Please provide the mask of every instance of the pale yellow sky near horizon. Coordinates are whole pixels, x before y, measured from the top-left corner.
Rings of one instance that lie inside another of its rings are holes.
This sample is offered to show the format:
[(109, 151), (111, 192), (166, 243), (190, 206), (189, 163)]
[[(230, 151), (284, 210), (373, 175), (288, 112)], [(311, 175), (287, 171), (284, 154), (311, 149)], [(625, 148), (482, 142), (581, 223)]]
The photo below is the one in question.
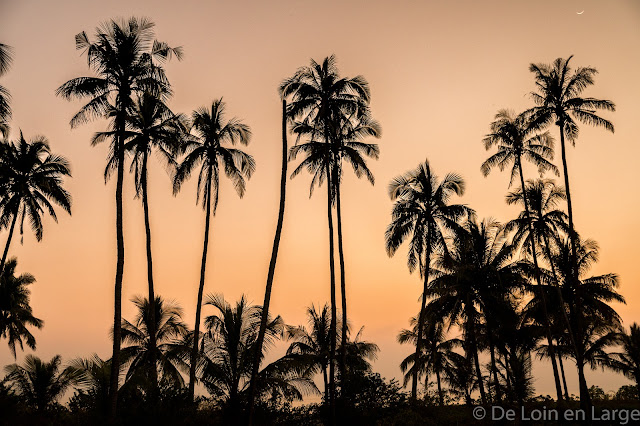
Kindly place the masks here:
[[(71, 78), (90, 74), (85, 57), (75, 50), (74, 35), (84, 30), (91, 36), (99, 23), (114, 17), (145, 16), (155, 21), (157, 39), (184, 47), (185, 59), (168, 63), (167, 73), (176, 94), (169, 104), (174, 111), (188, 113), (223, 96), (230, 116), (236, 116), (252, 127), (253, 140), (246, 150), (256, 158), (257, 169), (241, 201), (223, 178), (219, 209), (213, 223), (205, 293), (221, 293), (232, 303), (244, 292), (252, 302), (261, 304), (277, 214), (280, 165), (280, 104), (276, 86), (301, 66), (335, 53), (342, 76), (363, 75), (371, 85), (373, 116), (382, 124), (381, 159), (369, 162), (377, 180), (374, 187), (347, 174), (343, 192), (345, 254), (350, 318), (356, 328), (365, 325), (364, 337), (382, 348), (373, 369), (388, 377), (402, 377), (398, 364), (411, 350), (396, 343), (396, 335), (419, 309), (420, 278), (407, 272), (405, 246), (390, 260), (384, 251), (384, 237), (391, 206), (386, 190), (389, 180), (427, 158), (439, 176), (455, 170), (465, 178), (468, 192), (459, 200), (477, 210), (479, 216), (508, 221), (517, 211), (504, 203), (509, 176), (496, 170), (483, 179), (479, 166), (488, 156), (481, 142), (499, 108), (522, 110), (532, 105), (528, 93), (535, 88), (528, 65), (574, 54), (572, 65), (597, 67), (596, 83), (583, 94), (615, 101), (617, 112), (603, 114), (617, 126), (615, 134), (583, 126), (575, 148), (569, 148), (568, 158), (577, 229), (600, 243), (601, 259), (591, 273), (618, 272), (627, 306), (616, 306), (627, 325), (640, 319), (640, 283), (635, 242), (640, 239), (637, 221), (640, 144), (638, 111), (640, 55), (640, 3), (633, 1), (505, 1), (471, 2), (272, 1), (266, 2), (68, 1), (62, 6), (53, 2), (0, 0), (0, 41), (14, 47), (14, 64), (0, 82), (12, 92), (13, 137), (20, 128), (28, 138), (46, 134), (54, 151), (69, 158), (74, 176), (64, 183), (73, 196), (73, 217), (60, 212), (58, 225), (46, 218), (43, 242), (37, 243), (29, 230), (21, 246), (17, 235), (9, 252), (19, 260), (19, 271), (32, 273), (38, 280), (32, 287), (33, 312), (45, 321), (45, 327), (36, 333), (39, 357), (47, 358), (60, 353), (65, 360), (97, 352), (103, 359), (111, 355), (108, 333), (112, 321), (115, 256), (113, 181), (104, 186), (103, 175), (107, 145), (92, 148), (88, 143), (93, 132), (106, 128), (103, 119), (71, 131), (68, 120), (83, 104), (56, 98), (54, 89)], [(305, 307), (329, 300), (325, 198), (322, 190), (308, 199), (309, 176), (289, 180), (285, 221), (271, 308), (290, 324), (303, 324)], [(191, 181), (174, 199), (167, 174), (157, 160), (151, 165), (150, 198), (157, 293), (182, 305), (187, 323), (193, 325), (204, 222), (203, 210), (195, 205), (195, 184)], [(141, 203), (133, 199), (131, 175), (127, 175), (125, 207), (126, 258), (123, 305), (125, 318), (133, 317), (132, 295), (146, 294), (146, 270)], [(597, 371), (588, 375), (590, 382), (610, 391), (629, 382), (621, 376)], [(535, 363), (536, 392), (553, 393), (553, 379), (546, 364)], [(14, 362), (3, 340), (0, 344), (0, 366)], [(567, 369), (571, 392), (577, 392), (572, 364)], [(0, 243), (4, 246), (7, 232), (1, 232)]]

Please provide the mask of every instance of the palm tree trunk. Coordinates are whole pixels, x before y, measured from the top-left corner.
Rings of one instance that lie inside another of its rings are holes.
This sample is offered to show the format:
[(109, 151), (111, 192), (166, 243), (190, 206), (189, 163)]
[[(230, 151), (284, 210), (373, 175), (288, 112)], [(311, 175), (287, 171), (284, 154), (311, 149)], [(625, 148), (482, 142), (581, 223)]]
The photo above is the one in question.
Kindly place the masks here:
[(14, 215), (7, 240), (0, 265), (0, 274), (1, 274), (4, 268), (8, 254), (9, 247), (11, 242), (14, 230), (18, 215), (18, 211)]
[(563, 365), (562, 356), (558, 354), (558, 360), (560, 368), (562, 379), (564, 390), (564, 396), (566, 401), (570, 400), (569, 399), (568, 389), (567, 384), (565, 373)]
[[(577, 257), (576, 255), (577, 243), (576, 233), (574, 228), (572, 204), (571, 197), (566, 156), (564, 128), (564, 123), (562, 120), (557, 123), (560, 129), (561, 149), (565, 186), (567, 197), (567, 205), (569, 221), (569, 240), (571, 245), (572, 267), (572, 280), (571, 287), (577, 289), (578, 284)], [(580, 394), (580, 407), (588, 413), (591, 403), (586, 380), (584, 374), (584, 355), (581, 347), (576, 347), (576, 362), (578, 371)], [(582, 336), (582, 309), (580, 297), (577, 295), (575, 302), (576, 306), (576, 336)]]
[(336, 327), (337, 323), (336, 312), (336, 295), (335, 276), (334, 253), (334, 244), (331, 189), (332, 187), (331, 170), (328, 160), (326, 164), (327, 176), (327, 200), (329, 243), (330, 282), (331, 312), (330, 339), (329, 374), (329, 378), (330, 390), (329, 394), (330, 398), (330, 423), (334, 426), (336, 422), (335, 411), (335, 364), (336, 342)]
[(489, 330), (490, 355), (491, 363), (491, 370), (492, 370), (494, 385), (493, 383), (494, 391), (494, 398), (496, 401), (500, 401), (501, 397), (499, 394), (499, 383), (497, 373), (497, 368), (495, 354), (495, 349), (491, 335), (491, 331)]
[(444, 397), (442, 388), (441, 383), (440, 370), (436, 367), (435, 371), (437, 382), (439, 401), (439, 405), (442, 406), (444, 405)]
[[(199, 331), (205, 278), (207, 255), (209, 240), (209, 236), (211, 209), (211, 182), (207, 185), (206, 202), (206, 214), (204, 238), (203, 251), (201, 267), (200, 280), (197, 299), (195, 324), (194, 328), (193, 343), (190, 361), (189, 386), (189, 399), (193, 401), (195, 392), (196, 370), (198, 355)], [(209, 171), (208, 175), (211, 180), (212, 172), (212, 165), (209, 165)]]
[(422, 348), (423, 332), (425, 319), (426, 301), (426, 295), (428, 288), (428, 282), (430, 271), (431, 241), (431, 227), (429, 227), (427, 239), (427, 244), (425, 258), (424, 272), (423, 289), (421, 301), (421, 308), (419, 314), (416, 347), (414, 361), (414, 368), (412, 380), (411, 400), (416, 401), (417, 397), (417, 392), (418, 376), (420, 364), (420, 355)]
[(266, 330), (271, 295), (276, 264), (283, 224), (285, 206), (288, 144), (287, 141), (286, 100), (282, 101), (282, 161), (280, 187), (280, 198), (278, 218), (268, 273), (267, 279), (259, 332), (256, 344), (256, 351), (254, 356), (250, 386), (249, 407), (249, 417), (248, 424), (251, 426), (253, 419), (254, 403), (257, 390), (257, 384), (256, 382), (262, 353), (262, 349)]
[(551, 331), (551, 328), (547, 306), (546, 296), (544, 291), (542, 285), (535, 244), (535, 233), (531, 219), (529, 206), (520, 158), (517, 158), (520, 179), (527, 220), (527, 224), (529, 228), (530, 239), (530, 249), (533, 257), (536, 282), (542, 303), (543, 313), (545, 324), (544, 323), (547, 340), (549, 347), (549, 356), (551, 361), (557, 396), (557, 402), (562, 403), (562, 392), (559, 374), (556, 360)]
[(342, 319), (341, 342), (340, 367), (341, 380), (347, 380), (346, 375), (346, 357), (347, 331), (347, 304), (346, 293), (345, 270), (343, 247), (342, 229), (340, 185), (339, 179), (336, 179), (336, 205), (337, 227), (338, 246), (339, 260), (342, 303)]
[(156, 337), (157, 332), (156, 327), (156, 305), (153, 276), (153, 268), (151, 244), (151, 235), (149, 214), (148, 191), (148, 180), (147, 176), (148, 172), (148, 153), (146, 150), (143, 155), (143, 161), (141, 173), (141, 186), (146, 238), (147, 269), (148, 283), (148, 296), (150, 313), (149, 314), (149, 334), (150, 356), (151, 390), (151, 398), (155, 404), (158, 394), (157, 346)]
[(475, 333), (475, 316), (472, 312), (473, 308), (467, 300), (467, 308), (468, 312), (467, 316), (469, 334), (470, 345), (475, 367), (481, 399), (481, 403), (486, 406), (487, 400), (482, 377), (482, 373), (480, 367), (477, 343)]
[(116, 228), (117, 250), (117, 259), (114, 294), (114, 317), (113, 350), (110, 377), (110, 416), (113, 421), (117, 413), (118, 386), (120, 367), (121, 329), (122, 290), (125, 255), (123, 225), (123, 192), (124, 170), (124, 134), (125, 128), (123, 116), (118, 119), (116, 142), (117, 168), (116, 197)]

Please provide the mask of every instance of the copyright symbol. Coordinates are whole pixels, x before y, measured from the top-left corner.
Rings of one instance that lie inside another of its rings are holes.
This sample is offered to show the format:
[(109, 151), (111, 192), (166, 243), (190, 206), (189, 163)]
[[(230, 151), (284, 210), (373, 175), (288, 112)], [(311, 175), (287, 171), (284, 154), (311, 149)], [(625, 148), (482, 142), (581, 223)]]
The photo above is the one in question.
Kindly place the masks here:
[(478, 406), (473, 409), (473, 417), (477, 420), (482, 420), (484, 419), (486, 415), (486, 411), (484, 407)]

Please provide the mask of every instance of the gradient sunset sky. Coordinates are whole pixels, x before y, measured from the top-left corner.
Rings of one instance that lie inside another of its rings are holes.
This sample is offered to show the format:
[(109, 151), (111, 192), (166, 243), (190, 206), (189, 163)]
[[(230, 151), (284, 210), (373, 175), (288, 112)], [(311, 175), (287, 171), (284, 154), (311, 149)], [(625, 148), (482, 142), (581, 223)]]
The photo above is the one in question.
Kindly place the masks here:
[[(364, 339), (378, 343), (381, 350), (373, 368), (385, 377), (401, 377), (399, 363), (412, 349), (396, 344), (396, 335), (419, 310), (420, 278), (406, 269), (406, 246), (389, 260), (384, 249), (384, 231), (391, 218), (387, 182), (427, 158), (438, 176), (454, 170), (466, 178), (467, 192), (459, 201), (475, 209), (479, 216), (508, 221), (519, 210), (505, 205), (509, 175), (496, 170), (484, 179), (479, 166), (488, 156), (481, 142), (497, 110), (507, 107), (519, 112), (533, 105), (528, 95), (535, 87), (528, 65), (574, 55), (571, 65), (597, 67), (596, 83), (583, 94), (614, 101), (618, 111), (603, 114), (615, 124), (615, 134), (583, 126), (575, 148), (567, 150), (576, 225), (582, 235), (599, 241), (601, 257), (592, 274), (618, 272), (627, 306), (615, 305), (627, 325), (640, 320), (640, 271), (638, 267), (640, 154), (640, 77), (640, 3), (636, 1), (468, 1), (426, 2), (404, 1), (133, 1), (0, 1), (0, 42), (14, 47), (14, 63), (0, 83), (12, 92), (12, 139), (21, 128), (27, 138), (45, 134), (54, 151), (70, 159), (73, 177), (64, 183), (74, 198), (71, 218), (60, 210), (58, 225), (46, 217), (43, 241), (39, 244), (26, 228), (22, 246), (18, 234), (10, 249), (10, 256), (18, 256), (18, 272), (31, 272), (38, 281), (31, 288), (34, 314), (45, 321), (45, 327), (35, 333), (40, 358), (61, 354), (65, 360), (97, 352), (103, 358), (110, 358), (115, 264), (115, 178), (106, 185), (102, 179), (108, 145), (90, 147), (91, 134), (107, 127), (103, 119), (71, 131), (68, 121), (82, 104), (55, 97), (55, 88), (73, 77), (91, 75), (85, 56), (75, 50), (74, 35), (84, 30), (92, 37), (97, 24), (114, 17), (147, 16), (156, 23), (156, 38), (184, 48), (184, 60), (171, 62), (165, 67), (176, 94), (169, 104), (174, 111), (188, 113), (223, 96), (229, 116), (237, 116), (250, 126), (254, 136), (246, 150), (256, 158), (257, 169), (242, 200), (222, 178), (219, 210), (213, 222), (205, 293), (221, 293), (232, 303), (244, 292), (253, 303), (261, 304), (277, 216), (280, 167), (280, 102), (276, 87), (312, 58), (318, 60), (335, 53), (342, 76), (363, 75), (371, 85), (373, 116), (382, 124), (381, 159), (369, 163), (377, 181), (374, 187), (347, 173), (342, 196), (349, 315), (354, 327), (365, 326)], [(272, 298), (272, 311), (294, 326), (305, 322), (305, 307), (329, 300), (325, 189), (308, 198), (310, 178), (304, 174), (289, 182), (285, 221)], [(204, 212), (195, 203), (195, 180), (187, 184), (176, 198), (172, 196), (169, 176), (157, 160), (151, 165), (150, 196), (156, 292), (184, 307), (185, 320), (193, 326), (204, 225)], [(141, 201), (133, 198), (133, 177), (128, 173), (125, 185), (125, 265), (123, 317), (133, 318), (132, 295), (146, 295), (146, 266)], [(588, 371), (587, 381), (611, 391), (628, 382), (622, 375)], [(546, 363), (535, 364), (536, 392), (553, 393), (553, 379)], [(0, 346), (0, 366), (14, 362), (4, 340)], [(578, 393), (573, 365), (567, 369), (570, 392)], [(282, 355), (285, 346), (278, 346), (271, 355)], [(18, 353), (18, 363), (31, 350)], [(7, 231), (0, 233), (3, 248)], [(558, 139), (557, 127), (549, 130)]]

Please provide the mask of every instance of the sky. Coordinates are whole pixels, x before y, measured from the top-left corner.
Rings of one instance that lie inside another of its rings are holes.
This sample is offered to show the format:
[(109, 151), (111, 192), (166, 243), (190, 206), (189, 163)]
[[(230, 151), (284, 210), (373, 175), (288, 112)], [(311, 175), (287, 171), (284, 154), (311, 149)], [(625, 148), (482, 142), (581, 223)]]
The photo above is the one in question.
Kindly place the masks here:
[[(58, 353), (66, 360), (95, 353), (110, 358), (115, 264), (115, 179), (105, 184), (103, 174), (108, 145), (90, 146), (91, 134), (106, 128), (104, 119), (71, 130), (69, 120), (83, 104), (55, 97), (54, 89), (73, 77), (92, 75), (81, 52), (75, 50), (74, 35), (84, 30), (92, 37), (98, 24), (115, 17), (146, 16), (156, 23), (156, 38), (184, 49), (184, 60), (168, 62), (166, 69), (175, 93), (169, 107), (186, 114), (223, 96), (229, 117), (236, 116), (251, 127), (253, 137), (247, 149), (258, 165), (242, 200), (222, 178), (219, 208), (212, 224), (205, 293), (221, 293), (232, 303), (244, 293), (253, 304), (262, 302), (278, 207), (281, 145), (281, 108), (277, 86), (300, 67), (335, 53), (341, 76), (363, 75), (371, 85), (371, 113), (381, 123), (380, 159), (369, 163), (377, 181), (374, 186), (347, 173), (342, 191), (344, 246), (349, 317), (356, 330), (364, 325), (363, 338), (381, 346), (374, 369), (387, 378), (401, 378), (399, 363), (412, 349), (396, 342), (397, 334), (418, 311), (421, 282), (417, 274), (408, 274), (405, 246), (391, 259), (384, 250), (384, 232), (390, 220), (389, 180), (428, 159), (438, 176), (454, 171), (464, 176), (468, 190), (458, 201), (475, 209), (479, 216), (508, 222), (518, 211), (504, 202), (510, 177), (496, 169), (485, 179), (479, 165), (490, 155), (480, 143), (497, 111), (506, 107), (518, 112), (532, 106), (533, 75), (528, 71), (529, 63), (547, 63), (573, 55), (572, 66), (594, 66), (600, 73), (583, 95), (615, 101), (617, 112), (602, 114), (615, 124), (615, 134), (582, 125), (575, 148), (569, 147), (567, 155), (577, 231), (600, 244), (600, 260), (591, 273), (618, 273), (626, 305), (615, 305), (626, 326), (640, 319), (640, 274), (635, 243), (640, 240), (637, 160), (640, 156), (638, 108), (640, 55), (640, 3), (633, 1), (452, 1), (448, 2), (380, 1), (163, 1), (76, 1), (58, 2), (0, 0), (0, 42), (14, 47), (14, 63), (0, 83), (12, 92), (12, 138), (21, 129), (27, 138), (45, 134), (53, 150), (71, 162), (73, 178), (64, 181), (73, 198), (72, 217), (60, 210), (58, 224), (46, 217), (40, 244), (29, 230), (13, 240), (9, 255), (18, 257), (18, 271), (32, 273), (38, 281), (31, 288), (34, 314), (45, 321), (45, 328), (35, 331), (38, 356), (48, 359)], [(328, 241), (324, 190), (309, 198), (310, 176), (303, 174), (288, 182), (286, 211), (271, 306), (290, 325), (304, 324), (306, 306), (329, 302)], [(196, 205), (195, 182), (189, 182), (175, 198), (172, 194), (169, 175), (156, 157), (150, 169), (150, 200), (156, 293), (183, 306), (186, 323), (193, 326), (204, 228), (204, 211)], [(134, 199), (132, 174), (125, 175), (125, 262), (123, 316), (131, 320), (136, 312), (130, 298), (147, 292), (143, 218), (140, 199)], [(588, 381), (609, 391), (629, 382), (622, 376), (598, 371), (586, 373)], [(553, 394), (553, 379), (547, 363), (534, 364), (536, 392)], [(4, 343), (0, 348), (0, 366), (15, 361)], [(570, 392), (577, 393), (574, 368), (567, 368)], [(271, 356), (283, 355), (284, 345), (273, 349)], [(4, 246), (8, 232), (2, 231), (0, 242)], [(214, 309), (205, 306), (203, 315), (211, 315)], [(30, 352), (19, 352), (18, 363)], [(549, 129), (558, 138), (557, 128)]]

